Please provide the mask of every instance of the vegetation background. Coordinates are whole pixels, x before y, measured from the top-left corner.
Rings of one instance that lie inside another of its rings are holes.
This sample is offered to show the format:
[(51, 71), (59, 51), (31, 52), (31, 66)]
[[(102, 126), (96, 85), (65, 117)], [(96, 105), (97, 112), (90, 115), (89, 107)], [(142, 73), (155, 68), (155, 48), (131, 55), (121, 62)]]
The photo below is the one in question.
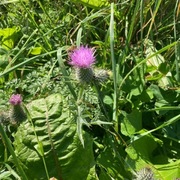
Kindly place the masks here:
[[(0, 5), (0, 107), (1, 111), (0, 124), (0, 179), (9, 180), (13, 179), (40, 180), (55, 178), (59, 180), (85, 180), (140, 179), (144, 180), (147, 175), (149, 179), (171, 180), (180, 179), (180, 105), (180, 45), (179, 41), (180, 35), (180, 0), (87, 0), (1, 0)], [(73, 70), (68, 63), (68, 52), (81, 45), (87, 45), (96, 49), (96, 68), (108, 70), (109, 78), (101, 84), (88, 85), (84, 86), (77, 82)], [(23, 106), (27, 114), (27, 121), (13, 123), (9, 118), (9, 111), (11, 107), (8, 102), (11, 95), (16, 93), (21, 94), (24, 102)]]

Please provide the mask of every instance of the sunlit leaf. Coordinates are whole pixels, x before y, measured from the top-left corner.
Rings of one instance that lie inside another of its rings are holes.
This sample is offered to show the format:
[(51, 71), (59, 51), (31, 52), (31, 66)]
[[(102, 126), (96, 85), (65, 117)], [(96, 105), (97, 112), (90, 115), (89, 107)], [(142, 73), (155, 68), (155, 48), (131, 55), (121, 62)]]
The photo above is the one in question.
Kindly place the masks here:
[[(159, 86), (163, 87), (167, 87), (172, 86), (172, 82), (171, 82), (170, 78), (172, 75), (170, 71), (165, 68), (168, 66), (165, 66), (166, 62), (164, 58), (161, 54), (158, 54), (152, 57), (147, 60), (146, 64), (149, 70), (152, 69), (152, 71), (148, 71), (150, 75), (151, 76), (146, 78), (149, 80), (157, 80), (159, 84)], [(146, 49), (145, 53), (147, 58), (148, 57), (152, 56), (155, 52), (156, 54), (157, 50), (154, 46), (151, 40), (147, 39), (146, 39), (145, 43)]]
[(20, 31), (20, 27), (11, 27), (13, 28), (8, 28), (0, 29), (0, 36), (2, 39), (1, 46), (6, 49), (8, 50), (13, 48), (14, 46), (15, 40), (16, 40), (18, 36), (18, 32)]
[(34, 55), (38, 55), (41, 54), (42, 50), (42, 47), (35, 47), (30, 50), (30, 54)]
[(28, 108), (34, 125), (34, 128), (31, 123), (27, 121), (22, 123), (19, 127), (16, 134), (14, 136), (14, 145), (16, 154), (23, 164), (23, 167), (29, 179), (46, 179), (46, 175), (44, 166), (42, 158), (45, 157), (45, 161), (48, 171), (49, 176), (58, 178), (59, 180), (61, 175), (63, 179), (74, 180), (74, 176), (78, 179), (86, 179), (92, 166), (94, 161), (92, 149), (92, 139), (87, 133), (83, 133), (84, 147), (82, 145), (79, 139), (76, 129), (76, 122), (74, 117), (69, 114), (67, 105), (63, 105), (61, 95), (57, 94), (54, 94), (44, 99), (40, 99), (32, 101)]
[(73, 2), (85, 4), (83, 5), (91, 7), (94, 8), (99, 8), (104, 6), (108, 6), (109, 4), (108, 0), (72, 0)]
[(155, 167), (157, 171), (158, 172), (156, 177), (161, 179), (164, 180), (176, 180), (176, 179), (178, 180), (180, 177), (180, 160), (178, 160), (174, 162), (173, 161), (167, 164), (163, 164), (155, 165)]

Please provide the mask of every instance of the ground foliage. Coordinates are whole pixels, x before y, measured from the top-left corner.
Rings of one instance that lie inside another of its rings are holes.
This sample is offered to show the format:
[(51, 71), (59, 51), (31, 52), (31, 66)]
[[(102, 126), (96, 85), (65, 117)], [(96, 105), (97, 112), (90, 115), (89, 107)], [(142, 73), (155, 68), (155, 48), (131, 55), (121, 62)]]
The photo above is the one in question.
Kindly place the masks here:
[[(0, 1), (0, 106), (1, 110), (0, 125), (0, 179), (49, 179), (53, 177), (59, 180), (92, 179), (106, 180), (115, 179), (143, 179), (148, 176), (152, 179), (173, 180), (180, 178), (180, 163), (179, 158), (180, 150), (180, 117), (179, 113), (180, 91), (180, 73), (179, 69), (180, 61), (180, 46), (179, 39), (180, 31), (179, 12), (180, 4), (178, 0), (171, 1), (167, 0), (131, 0), (108, 1), (102, 0), (75, 0), (71, 1), (53, 0), (19, 0), (7, 1)], [(109, 79), (101, 84), (80, 85), (75, 78), (75, 71), (68, 63), (68, 53), (78, 45), (87, 45), (96, 49), (96, 69), (108, 69)], [(24, 105), (27, 115), (27, 120), (21, 123), (12, 124), (8, 119), (10, 106), (8, 100), (12, 93), (20, 93), (23, 97)]]

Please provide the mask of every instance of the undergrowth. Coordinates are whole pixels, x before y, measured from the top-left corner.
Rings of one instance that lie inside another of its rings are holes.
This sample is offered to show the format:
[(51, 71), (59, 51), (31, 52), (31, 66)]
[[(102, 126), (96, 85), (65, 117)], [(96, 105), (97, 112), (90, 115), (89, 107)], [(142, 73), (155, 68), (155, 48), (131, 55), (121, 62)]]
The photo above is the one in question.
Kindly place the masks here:
[[(179, 70), (180, 62), (180, 45), (179, 41), (180, 33), (179, 9), (180, 5), (179, 1), (161, 0), (134, 0), (100, 1), (70, 0), (66, 1), (56, 0), (19, 0), (7, 1), (0, 1), (0, 109), (0, 179), (50, 179), (54, 177), (59, 180), (92, 179), (104, 180), (117, 179), (151, 179), (174, 180), (180, 178), (179, 164), (180, 122), (179, 108), (180, 96), (180, 74)], [(106, 73), (108, 78), (99, 83), (94, 82), (82, 84), (76, 79), (76, 69), (72, 68), (69, 62), (71, 53), (82, 45), (94, 49), (96, 62), (93, 66), (96, 72)], [(12, 107), (8, 102), (12, 94), (21, 94), (23, 101), (22, 105), (27, 117), (26, 121), (13, 123), (9, 115)]]

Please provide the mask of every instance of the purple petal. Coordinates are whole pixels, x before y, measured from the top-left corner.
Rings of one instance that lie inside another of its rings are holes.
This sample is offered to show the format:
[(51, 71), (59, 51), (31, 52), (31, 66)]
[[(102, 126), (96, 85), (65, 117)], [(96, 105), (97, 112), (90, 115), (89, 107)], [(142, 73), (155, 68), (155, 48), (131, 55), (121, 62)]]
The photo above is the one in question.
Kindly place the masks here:
[(91, 48), (86, 47), (88, 46), (82, 46), (78, 48), (73, 51), (70, 55), (70, 60), (69, 64), (71, 64), (73, 66), (80, 68), (90, 68), (95, 62), (94, 50)]
[(22, 98), (20, 94), (13, 94), (10, 98), (9, 100), (10, 104), (15, 105), (21, 104), (22, 100)]

